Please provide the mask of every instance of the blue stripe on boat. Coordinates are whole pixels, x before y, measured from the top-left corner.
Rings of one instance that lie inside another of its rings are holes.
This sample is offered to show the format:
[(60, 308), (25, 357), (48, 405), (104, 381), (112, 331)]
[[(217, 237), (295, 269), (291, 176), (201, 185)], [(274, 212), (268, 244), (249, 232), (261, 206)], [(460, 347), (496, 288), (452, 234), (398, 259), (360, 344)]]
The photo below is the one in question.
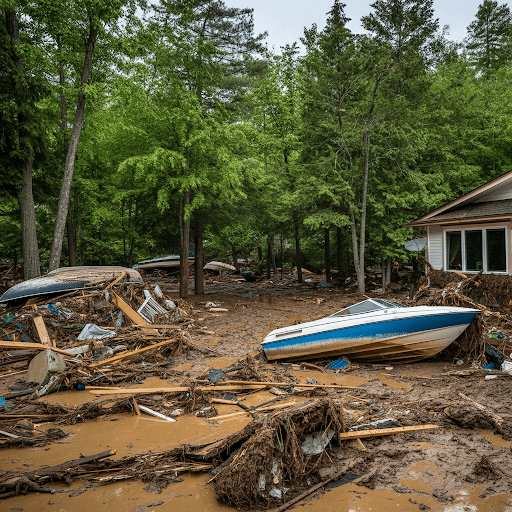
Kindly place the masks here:
[(350, 340), (367, 339), (379, 340), (409, 334), (471, 323), (476, 315), (476, 312), (460, 313), (459, 312), (432, 316), (432, 315), (402, 319), (380, 321), (369, 324), (349, 327), (307, 335), (290, 338), (263, 344), (264, 351), (299, 345), (313, 343), (319, 341), (335, 341), (343, 339)]

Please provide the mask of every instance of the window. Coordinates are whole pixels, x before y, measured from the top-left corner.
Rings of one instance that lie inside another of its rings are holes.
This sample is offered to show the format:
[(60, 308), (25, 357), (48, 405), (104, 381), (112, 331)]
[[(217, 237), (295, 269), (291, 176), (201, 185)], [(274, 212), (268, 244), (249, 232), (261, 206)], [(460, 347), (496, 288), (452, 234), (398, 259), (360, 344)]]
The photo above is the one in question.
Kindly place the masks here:
[(465, 229), (445, 232), (446, 260), (446, 268), (449, 270), (458, 270), (466, 272), (479, 271), (483, 269), (487, 272), (507, 272), (507, 242), (506, 229), (502, 227), (491, 228)]

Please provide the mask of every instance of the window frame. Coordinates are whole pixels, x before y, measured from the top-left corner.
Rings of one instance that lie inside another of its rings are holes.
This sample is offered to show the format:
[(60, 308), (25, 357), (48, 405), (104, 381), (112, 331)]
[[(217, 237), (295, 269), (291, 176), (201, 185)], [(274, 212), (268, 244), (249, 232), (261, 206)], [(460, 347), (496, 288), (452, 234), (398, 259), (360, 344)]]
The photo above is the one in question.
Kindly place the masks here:
[[(470, 227), (458, 228), (454, 227), (448, 228), (444, 228), (443, 242), (444, 256), (444, 266), (447, 272), (452, 272), (456, 269), (449, 269), (448, 266), (449, 262), (448, 245), (448, 233), (459, 232), (461, 233), (461, 245), (462, 267), (461, 272), (471, 274), (475, 274), (479, 272), (475, 270), (467, 270), (466, 266), (467, 262), (466, 245), (466, 240), (465, 231), (480, 231), (482, 234), (482, 254), (483, 272), (487, 273), (508, 275), (509, 263), (509, 240), (508, 227), (505, 225), (492, 225), (494, 226), (478, 227)], [(505, 271), (488, 271), (487, 244), (487, 230), (496, 230), (502, 228), (505, 232)]]

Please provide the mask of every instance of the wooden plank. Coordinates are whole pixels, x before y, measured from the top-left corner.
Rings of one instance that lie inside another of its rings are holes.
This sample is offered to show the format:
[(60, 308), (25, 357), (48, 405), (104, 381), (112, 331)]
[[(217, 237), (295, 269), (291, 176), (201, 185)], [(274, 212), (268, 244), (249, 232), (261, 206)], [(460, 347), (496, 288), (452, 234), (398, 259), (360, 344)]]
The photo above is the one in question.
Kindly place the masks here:
[(13, 375), (22, 374), (20, 373), (25, 373), (29, 370), (20, 370), (22, 371), (12, 372), (7, 374), (1, 375), (0, 374), (0, 379), (6, 378), (11, 376)]
[(43, 317), (39, 315), (35, 315), (33, 318), (34, 325), (36, 329), (40, 342), (44, 345), (51, 347), (54, 345), (51, 340), (45, 325)]
[(293, 383), (280, 382), (264, 381), (254, 381), (256, 382), (248, 381), (228, 380), (223, 382), (226, 384), (250, 384), (270, 386), (288, 386), (297, 387), (320, 388), (347, 389), (361, 389), (363, 388), (346, 386), (326, 384)]
[(441, 428), (437, 425), (433, 424), (428, 424), (424, 425), (420, 425), (400, 427), (395, 427), (380, 429), (365, 430), (350, 432), (341, 433), (338, 438), (342, 441), (353, 439), (383, 436), (404, 433), (419, 431), (430, 429), (436, 429)]
[(48, 350), (52, 350), (61, 354), (68, 357), (73, 357), (73, 355), (68, 353), (61, 349), (54, 347), (45, 345), (38, 343), (31, 343), (8, 341), (0, 341), (0, 348), (11, 349), (23, 349)]
[[(112, 302), (137, 325), (147, 325), (147, 321), (144, 319), (134, 310), (120, 297), (114, 292), (112, 292)], [(157, 330), (153, 328), (148, 328), (144, 327), (142, 331), (149, 333), (159, 334)]]
[(188, 387), (177, 387), (147, 388), (121, 388), (99, 389), (91, 389), (87, 386), (86, 388), (90, 393), (98, 395), (126, 394), (137, 394), (168, 393), (172, 393), (189, 391), (191, 389)]
[(152, 350), (157, 349), (164, 346), (169, 345), (178, 341), (177, 339), (169, 339), (153, 345), (152, 345), (136, 350), (131, 351), (127, 351), (107, 359), (88, 365), (87, 368), (92, 369), (103, 366), (115, 363), (121, 360)]
[(141, 413), (137, 402), (134, 396), (133, 398), (133, 402), (135, 411), (137, 416), (141, 416)]
[(127, 272), (123, 272), (123, 273), (107, 285), (106, 289), (110, 289), (111, 288), (120, 281), (128, 275), (128, 273)]

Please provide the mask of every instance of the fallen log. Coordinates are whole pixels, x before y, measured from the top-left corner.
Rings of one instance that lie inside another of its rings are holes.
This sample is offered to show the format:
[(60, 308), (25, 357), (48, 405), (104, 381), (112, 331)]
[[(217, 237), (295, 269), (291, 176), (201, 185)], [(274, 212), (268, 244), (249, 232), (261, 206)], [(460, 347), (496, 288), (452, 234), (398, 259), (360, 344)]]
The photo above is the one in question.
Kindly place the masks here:
[(65, 462), (61, 464), (53, 466), (40, 468), (8, 479), (0, 482), (0, 489), (5, 497), (20, 494), (26, 490), (30, 490), (38, 492), (46, 492), (50, 493), (57, 492), (62, 492), (47, 487), (39, 486), (40, 482), (47, 480), (63, 480), (69, 477), (69, 470), (84, 464), (112, 456), (116, 454), (115, 449), (106, 451)]
[(492, 411), (460, 392), (457, 394), (462, 398), (468, 401), (474, 405), (477, 409), (485, 413), (501, 434), (505, 434), (503, 426), (504, 419)]

